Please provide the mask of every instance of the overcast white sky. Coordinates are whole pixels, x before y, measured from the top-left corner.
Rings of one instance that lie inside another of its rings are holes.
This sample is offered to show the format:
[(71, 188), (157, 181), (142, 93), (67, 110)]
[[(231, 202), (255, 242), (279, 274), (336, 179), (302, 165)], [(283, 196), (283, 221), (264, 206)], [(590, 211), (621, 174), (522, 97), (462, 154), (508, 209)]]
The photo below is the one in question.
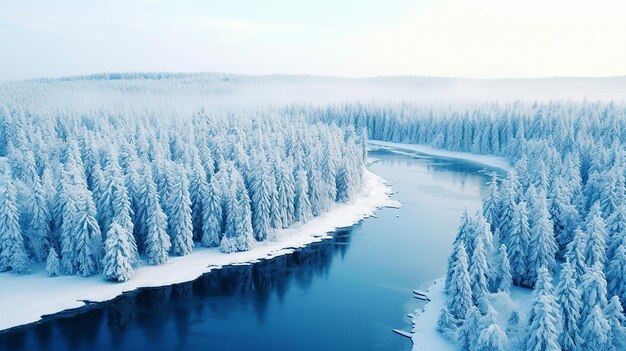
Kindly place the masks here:
[(202, 71), (265, 74), (274, 73), (355, 76), (405, 75), (494, 78), (505, 77), (591, 76), (626, 75), (626, 1), (620, 0), (355, 0), (323, 0), (311, 1), (277, 0), (252, 1), (232, 0), (163, 1), (131, 0), (92, 1), (88, 0), (0, 0), (0, 80), (93, 73), (109, 71)]

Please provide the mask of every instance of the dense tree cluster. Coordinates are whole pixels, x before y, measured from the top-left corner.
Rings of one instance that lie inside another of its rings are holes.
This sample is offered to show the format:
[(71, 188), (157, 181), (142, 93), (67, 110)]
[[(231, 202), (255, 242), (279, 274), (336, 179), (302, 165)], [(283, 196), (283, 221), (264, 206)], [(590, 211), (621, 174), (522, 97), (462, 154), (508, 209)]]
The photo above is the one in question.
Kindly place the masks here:
[(277, 229), (304, 222), (328, 210), (336, 202), (347, 202), (360, 188), (364, 170), (366, 137), (356, 134), (355, 129), (308, 122), (297, 116), (282, 116), (267, 114), (239, 116), (201, 111), (193, 115), (154, 115), (152, 110), (143, 111), (139, 106), (108, 106), (84, 109), (73, 109), (40, 102), (29, 104), (36, 94), (4, 93), (0, 106), (0, 271), (26, 272), (36, 263), (45, 261), (48, 274), (104, 275), (108, 280), (123, 281), (131, 279), (135, 267), (142, 261), (147, 264), (162, 264), (171, 255), (180, 256), (190, 254), (195, 246), (219, 247), (225, 252), (249, 250), (255, 241), (272, 240)]
[[(333, 120), (367, 130), (369, 138), (403, 142), (428, 144), (446, 149), (505, 156), (515, 166), (501, 182), (494, 174), (487, 191), (482, 210), (474, 215), (463, 213), (449, 259), (445, 285), (448, 301), (440, 316), (437, 329), (469, 350), (496, 350), (514, 347), (531, 350), (573, 350), (622, 349), (626, 340), (623, 308), (626, 304), (626, 202), (625, 173), (626, 109), (621, 104), (573, 103), (520, 104), (487, 104), (466, 109), (425, 108), (408, 105), (381, 107), (351, 104), (320, 109), (308, 115), (315, 120)], [(518, 327), (520, 316), (512, 316), (506, 328), (499, 325), (488, 305), (491, 294), (508, 292), (512, 284), (534, 289), (524, 329)], [(558, 278), (553, 288), (553, 275)]]

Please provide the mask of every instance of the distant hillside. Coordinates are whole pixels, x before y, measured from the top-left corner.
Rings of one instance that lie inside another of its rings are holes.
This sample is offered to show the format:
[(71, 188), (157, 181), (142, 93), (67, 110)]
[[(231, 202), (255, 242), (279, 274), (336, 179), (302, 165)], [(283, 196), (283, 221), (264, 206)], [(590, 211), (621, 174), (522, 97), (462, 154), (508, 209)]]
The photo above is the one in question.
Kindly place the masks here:
[(108, 99), (121, 100), (144, 95), (161, 95), (165, 99), (174, 102), (186, 99), (206, 105), (229, 106), (298, 103), (328, 103), (359, 100), (364, 101), (402, 101), (424, 103), (481, 101), (587, 100), (622, 101), (626, 100), (626, 76), (599, 78), (548, 78), (526, 79), (472, 79), (404, 76), (394, 77), (353, 78), (298, 75), (277, 75), (259, 76), (213, 73), (197, 73), (131, 72), (127, 73), (107, 73), (83, 76), (38, 79), (0, 84), (0, 93), (11, 95), (19, 91), (28, 95), (35, 95), (49, 99), (63, 99), (70, 95), (80, 98), (84, 102), (94, 99), (101, 103)]

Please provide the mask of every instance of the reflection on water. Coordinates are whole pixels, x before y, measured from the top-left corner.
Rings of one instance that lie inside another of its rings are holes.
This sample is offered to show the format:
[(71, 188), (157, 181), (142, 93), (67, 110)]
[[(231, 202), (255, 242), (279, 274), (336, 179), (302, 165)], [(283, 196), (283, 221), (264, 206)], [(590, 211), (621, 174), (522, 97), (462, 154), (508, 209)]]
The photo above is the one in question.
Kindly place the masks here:
[[(291, 254), (242, 266), (229, 266), (208, 273), (193, 281), (164, 287), (140, 289), (123, 295), (107, 303), (97, 304), (68, 313), (47, 318), (41, 322), (0, 334), (0, 345), (10, 350), (65, 349), (78, 350), (117, 349), (131, 331), (140, 332), (156, 347), (167, 349), (167, 331), (173, 326), (180, 345), (186, 345), (192, 331), (190, 325), (204, 324), (208, 333), (213, 326), (217, 334), (220, 323), (238, 315), (242, 311), (252, 311), (258, 323), (262, 324), (267, 318), (267, 305), (273, 295), (280, 303), (291, 288), (306, 290), (316, 277), (327, 276), (335, 257), (344, 258), (350, 245), (352, 227), (336, 231), (331, 239), (312, 244)], [(208, 339), (207, 346), (213, 344)]]
[(391, 333), (392, 328), (409, 328), (409, 321), (404, 315), (415, 310), (417, 302), (411, 299), (411, 289), (426, 287), (445, 272), (445, 263), (460, 215), (464, 208), (479, 209), (482, 192), (488, 179), (484, 167), (470, 162), (428, 157), (413, 153), (397, 153), (378, 148), (369, 154), (380, 161), (369, 167), (390, 182), (403, 207), (399, 209), (382, 209), (376, 216), (350, 228), (337, 231), (331, 239), (310, 245), (291, 254), (249, 265), (225, 267), (207, 274), (194, 281), (166, 287), (141, 289), (121, 296), (114, 300), (46, 318), (41, 322), (0, 333), (0, 350), (189, 350), (202, 349), (225, 350), (293, 350), (303, 351), (336, 350), (411, 350), (410, 341)]

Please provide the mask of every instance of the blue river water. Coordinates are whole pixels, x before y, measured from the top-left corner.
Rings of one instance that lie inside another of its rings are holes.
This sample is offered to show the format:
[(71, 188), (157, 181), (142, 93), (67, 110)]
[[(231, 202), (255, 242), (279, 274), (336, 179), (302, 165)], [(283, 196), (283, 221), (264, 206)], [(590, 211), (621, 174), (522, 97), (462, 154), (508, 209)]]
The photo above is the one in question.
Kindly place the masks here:
[(434, 279), (444, 275), (446, 260), (463, 208), (475, 211), (480, 207), (481, 194), (485, 191), (489, 173), (495, 170), (471, 162), (432, 157), (405, 150), (381, 148), (370, 150), (370, 157), (377, 159), (369, 168), (390, 182), (395, 193), (392, 197), (404, 204), (400, 209), (384, 208), (377, 215), (351, 227), (337, 230), (331, 239), (312, 244), (291, 254), (249, 265), (224, 267), (190, 282), (165, 287), (140, 289), (110, 301), (45, 317), (42, 321), (0, 333), (0, 350), (282, 350), (316, 351), (325, 350), (411, 350), (411, 341), (391, 332), (394, 328), (410, 330), (410, 321), (406, 314), (414, 311), (419, 304), (412, 297), (412, 289), (428, 287)]

